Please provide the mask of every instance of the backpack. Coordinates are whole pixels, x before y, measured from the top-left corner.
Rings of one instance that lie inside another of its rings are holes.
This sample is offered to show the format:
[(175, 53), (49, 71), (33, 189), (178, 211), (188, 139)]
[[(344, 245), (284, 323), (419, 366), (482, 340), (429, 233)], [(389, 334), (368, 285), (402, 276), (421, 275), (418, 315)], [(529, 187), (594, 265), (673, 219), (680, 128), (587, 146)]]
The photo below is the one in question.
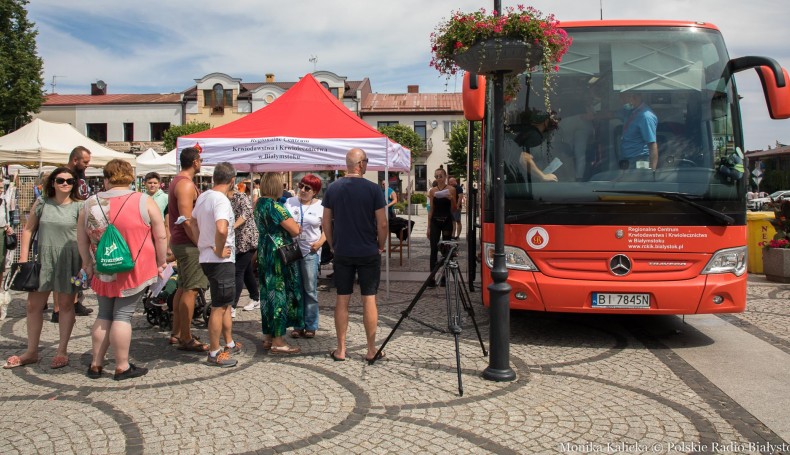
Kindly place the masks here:
[[(101, 206), (97, 195), (96, 197), (98, 206), (108, 225), (98, 242), (95, 257), (96, 265), (95, 267), (96, 271), (102, 274), (112, 274), (129, 271), (133, 269), (137, 258), (133, 259), (127, 243), (118, 230), (108, 219)], [(131, 196), (130, 194), (123, 203), (116, 217), (121, 213), (124, 206)], [(142, 248), (142, 244), (139, 252), (138, 250), (138, 258)]]

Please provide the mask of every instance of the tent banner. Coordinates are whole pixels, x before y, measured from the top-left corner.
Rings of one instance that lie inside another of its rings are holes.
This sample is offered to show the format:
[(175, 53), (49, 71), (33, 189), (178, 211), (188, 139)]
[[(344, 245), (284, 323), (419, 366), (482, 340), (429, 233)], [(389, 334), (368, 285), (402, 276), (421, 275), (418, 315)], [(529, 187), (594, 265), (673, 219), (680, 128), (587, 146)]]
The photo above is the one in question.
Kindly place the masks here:
[(225, 161), (232, 163), (240, 170), (247, 170), (256, 172), (319, 169), (345, 169), (345, 156), (350, 149), (359, 148), (365, 151), (369, 159), (368, 170), (382, 170), (386, 168), (396, 171), (408, 171), (410, 167), (410, 151), (386, 138), (305, 138), (283, 137), (248, 138), (181, 138), (177, 139), (179, 152), (188, 147), (199, 146), (204, 165), (212, 165)]

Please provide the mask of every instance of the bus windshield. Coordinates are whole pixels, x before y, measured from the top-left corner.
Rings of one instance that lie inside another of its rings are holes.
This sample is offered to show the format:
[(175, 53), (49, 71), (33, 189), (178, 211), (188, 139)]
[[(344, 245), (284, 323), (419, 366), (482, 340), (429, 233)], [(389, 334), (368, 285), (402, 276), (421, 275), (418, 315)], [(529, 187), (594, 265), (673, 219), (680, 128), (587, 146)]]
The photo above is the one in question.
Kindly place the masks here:
[[(550, 82), (547, 112), (543, 76), (539, 71), (506, 79), (503, 153), (507, 218), (508, 223), (587, 225), (723, 225), (745, 225), (746, 180), (743, 169), (741, 128), (735, 84), (727, 70), (728, 55), (719, 31), (692, 27), (589, 27), (566, 29), (574, 41)], [(486, 194), (484, 220), (493, 220), (493, 159), (491, 134), (487, 134), (485, 176)], [(494, 126), (489, 115), (487, 130)]]

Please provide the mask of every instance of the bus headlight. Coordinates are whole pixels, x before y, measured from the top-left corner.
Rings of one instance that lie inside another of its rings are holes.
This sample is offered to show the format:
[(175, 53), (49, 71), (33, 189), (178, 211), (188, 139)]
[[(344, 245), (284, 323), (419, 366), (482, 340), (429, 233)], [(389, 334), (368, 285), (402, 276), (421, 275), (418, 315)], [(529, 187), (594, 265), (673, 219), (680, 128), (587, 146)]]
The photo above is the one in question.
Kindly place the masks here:
[(731, 273), (737, 276), (743, 275), (747, 269), (747, 247), (740, 247), (721, 250), (715, 253), (701, 273), (702, 274), (716, 274)]
[[(538, 269), (523, 249), (516, 247), (505, 245), (504, 249), (506, 261), (506, 268), (511, 269), (530, 271), (538, 271)], [(495, 247), (493, 243), (483, 243), (483, 251), (486, 265), (490, 268), (493, 268), (494, 253)]]

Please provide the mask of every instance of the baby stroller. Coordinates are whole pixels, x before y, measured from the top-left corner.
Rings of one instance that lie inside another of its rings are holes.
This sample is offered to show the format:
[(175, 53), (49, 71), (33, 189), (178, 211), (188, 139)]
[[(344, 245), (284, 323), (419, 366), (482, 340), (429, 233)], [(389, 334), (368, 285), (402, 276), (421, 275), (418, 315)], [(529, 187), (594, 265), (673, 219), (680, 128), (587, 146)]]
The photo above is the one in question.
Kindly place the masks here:
[[(153, 326), (157, 326), (164, 330), (172, 329), (172, 317), (173, 303), (177, 288), (176, 284), (178, 276), (176, 270), (174, 272), (158, 295), (153, 296), (151, 287), (149, 287), (143, 299), (144, 313), (148, 322)], [(193, 316), (193, 320), (202, 320), (207, 324), (209, 318), (211, 307), (206, 298), (206, 290), (200, 289), (196, 298)]]

